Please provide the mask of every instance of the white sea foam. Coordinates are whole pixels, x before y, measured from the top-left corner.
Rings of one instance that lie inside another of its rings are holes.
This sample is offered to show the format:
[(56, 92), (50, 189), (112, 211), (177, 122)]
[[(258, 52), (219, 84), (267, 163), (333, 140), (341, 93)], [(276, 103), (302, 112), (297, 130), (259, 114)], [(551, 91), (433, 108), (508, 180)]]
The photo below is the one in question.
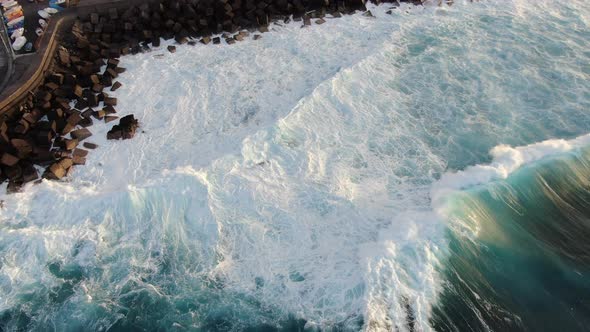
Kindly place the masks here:
[[(547, 82), (531, 83), (548, 64), (534, 57), (526, 69), (520, 67), (530, 48), (514, 46), (512, 57), (506, 57), (497, 40), (509, 45), (512, 35), (504, 30), (487, 31), (488, 10), (511, 23), (514, 4), (458, 4), (450, 8), (405, 6), (387, 16), (387, 6), (370, 7), (377, 18), (354, 15), (302, 30), (298, 23), (274, 27), (258, 41), (248, 40), (232, 46), (184, 46), (169, 55), (164, 46), (149, 53), (121, 58), (127, 72), (120, 77), (123, 86), (117, 93), (120, 115), (134, 113), (143, 127), (134, 140), (113, 142), (104, 139), (110, 125), (95, 124), (91, 141), (101, 145), (67, 181), (28, 186), (23, 193), (2, 197), (0, 248), (0, 310), (16, 308), (24, 294), (58, 286), (63, 281), (48, 273), (47, 264), (53, 262), (82, 267), (85, 276), (66, 306), (48, 303), (35, 313), (60, 328), (75, 319), (87, 326), (109, 326), (119, 319), (131, 285), (164, 302), (216, 294), (206, 300), (246, 312), (252, 324), (278, 322), (289, 314), (308, 320), (308, 327), (330, 327), (340, 324), (354, 330), (357, 317), (364, 317), (365, 330), (408, 329), (408, 307), (418, 330), (429, 330), (431, 311), (441, 287), (437, 270), (446, 254), (445, 225), (431, 207), (443, 193), (503, 177), (529, 161), (585, 144), (587, 137), (572, 141), (550, 141), (522, 148), (496, 147), (491, 165), (466, 168), (464, 172), (444, 174), (449, 165), (463, 165), (484, 159), (490, 142), (500, 142), (507, 137), (521, 142), (536, 136), (530, 132), (557, 122), (574, 132), (582, 130), (568, 116), (585, 114), (573, 106), (587, 86), (569, 84), (572, 76), (586, 79), (565, 59), (559, 60), (565, 76)], [(198, 326), (217, 309), (198, 306), (186, 315), (170, 312), (170, 326)], [(534, 109), (527, 100), (553, 95), (571, 113), (563, 116), (551, 102), (546, 109)], [(585, 47), (572, 45), (570, 52), (577, 58)], [(515, 23), (515, 33), (531, 30), (529, 26)], [(480, 40), (483, 33), (494, 34), (486, 44)], [(105, 311), (97, 322), (87, 317)], [(165, 279), (172, 276), (173, 292)], [(523, 85), (536, 89), (524, 92)]]
[[(165, 252), (165, 247), (185, 248), (196, 257), (182, 262), (184, 270), (198, 270), (194, 277), (222, 278), (227, 292), (251, 294), (272, 309), (309, 319), (309, 325), (331, 326), (362, 313), (366, 296), (365, 278), (371, 263), (362, 251), (379, 237), (379, 227), (387, 227), (394, 206), (389, 206), (388, 190), (380, 179), (395, 162), (393, 156), (376, 161), (379, 169), (367, 169), (363, 157), (365, 146), (354, 147), (385, 116), (371, 113), (368, 95), (360, 104), (350, 92), (355, 88), (354, 76), (367, 58), (378, 52), (398, 27), (397, 22), (356, 16), (342, 20), (329, 20), (325, 25), (303, 30), (296, 24), (275, 28), (260, 41), (247, 41), (231, 47), (213, 46), (180, 47), (175, 55), (165, 54), (165, 47), (121, 61), (128, 70), (121, 78), (124, 88), (117, 92), (120, 115), (135, 113), (142, 125), (141, 132), (132, 141), (108, 142), (104, 138), (109, 126), (95, 124), (91, 140), (101, 146), (90, 154), (86, 166), (77, 168), (73, 177), (65, 182), (50, 182), (28, 187), (23, 193), (4, 197), (3, 273), (6, 277), (2, 308), (11, 308), (26, 286), (40, 284), (47, 288), (60, 284), (46, 272), (48, 261), (62, 261), (89, 269), (98, 266), (106, 272), (84, 281), (79, 294), (98, 303), (116, 301), (121, 286), (158, 270), (158, 262), (150, 252)], [(71, 255), (72, 248), (82, 243), (84, 254)], [(348, 130), (357, 131), (356, 137), (346, 137)], [(103, 290), (114, 284), (112, 293)], [(257, 279), (265, 286), (257, 287)]]
[(561, 154), (590, 145), (590, 133), (570, 140), (560, 139), (552, 139), (524, 146), (517, 147), (513, 147), (506, 145), (500, 145), (493, 148), (490, 153), (493, 158), (492, 163), (480, 165), (471, 166), (462, 171), (447, 173), (443, 175), (441, 179), (434, 184), (431, 195), (435, 206), (440, 205), (444, 205), (444, 202), (438, 202), (450, 196), (454, 192), (495, 181), (505, 179), (511, 174), (523, 166), (557, 154)]

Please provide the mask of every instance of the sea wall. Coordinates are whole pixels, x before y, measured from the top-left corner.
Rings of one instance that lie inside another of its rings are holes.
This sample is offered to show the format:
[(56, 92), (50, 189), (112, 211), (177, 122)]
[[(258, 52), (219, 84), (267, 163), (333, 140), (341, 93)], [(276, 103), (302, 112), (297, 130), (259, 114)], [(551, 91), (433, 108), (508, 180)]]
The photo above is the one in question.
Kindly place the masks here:
[(48, 26), (40, 41), (40, 48), (37, 50), (38, 56), (33, 59), (29, 65), (21, 75), (24, 79), (9, 85), (0, 93), (0, 114), (3, 115), (10, 111), (17, 109), (25, 100), (29, 95), (29, 91), (33, 91), (39, 87), (45, 78), (45, 74), (50, 71), (53, 63), (53, 57), (59, 43), (59, 33), (63, 27), (71, 26), (74, 16), (69, 16), (58, 15), (54, 19)]
[[(0, 102), (0, 114), (4, 115), (0, 122), (0, 184), (8, 179), (8, 192), (17, 191), (25, 183), (39, 180), (40, 176), (49, 179), (62, 179), (72, 171), (74, 165), (84, 165), (88, 152), (97, 146), (84, 141), (93, 135), (88, 128), (96, 121), (112, 122), (119, 121), (106, 136), (114, 140), (132, 138), (139, 124), (132, 115), (119, 119), (116, 114), (117, 99), (109, 96), (109, 92), (123, 87), (116, 79), (126, 70), (119, 66), (119, 57), (146, 51), (160, 45), (161, 39), (174, 39), (177, 44), (232, 44), (248, 38), (258, 39), (272, 21), (300, 21), (303, 27), (323, 23), (326, 16), (337, 17), (363, 10), (369, 16), (364, 0), (131, 0), (124, 1), (108, 0), (88, 0), (87, 6), (81, 6), (59, 16), (43, 38), (51, 38), (43, 43), (43, 55), (31, 68), (24, 81)], [(392, 10), (398, 1), (373, 1), (379, 4), (383, 2), (392, 2)], [(168, 51), (175, 52), (175, 46), (169, 46)], [(41, 174), (37, 173), (40, 166), (45, 170)], [(404, 1), (418, 4), (422, 1)]]

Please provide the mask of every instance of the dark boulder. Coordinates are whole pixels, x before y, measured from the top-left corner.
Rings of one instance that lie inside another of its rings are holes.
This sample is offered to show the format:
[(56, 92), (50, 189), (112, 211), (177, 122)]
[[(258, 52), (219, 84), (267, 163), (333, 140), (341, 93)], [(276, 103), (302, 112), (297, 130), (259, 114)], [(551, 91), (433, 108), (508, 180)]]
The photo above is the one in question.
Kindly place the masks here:
[(129, 139), (133, 138), (135, 134), (138, 127), (138, 120), (133, 117), (135, 116), (131, 114), (124, 117), (119, 120), (119, 124), (114, 126), (107, 134), (107, 139), (112, 140), (125, 139)]
[(0, 163), (3, 165), (10, 166), (14, 166), (19, 162), (19, 158), (9, 153), (3, 153), (1, 157), (0, 158)]
[(78, 141), (81, 141), (91, 136), (92, 136), (92, 134), (88, 129), (84, 128), (83, 129), (79, 129), (71, 132), (72, 139), (73, 138), (78, 139)]
[(83, 146), (88, 149), (95, 149), (99, 146), (93, 143), (87, 142), (86, 142), (82, 144), (84, 145)]
[(123, 85), (118, 81), (117, 81), (114, 83), (113, 84), (110, 90), (113, 91), (115, 91), (121, 87)]

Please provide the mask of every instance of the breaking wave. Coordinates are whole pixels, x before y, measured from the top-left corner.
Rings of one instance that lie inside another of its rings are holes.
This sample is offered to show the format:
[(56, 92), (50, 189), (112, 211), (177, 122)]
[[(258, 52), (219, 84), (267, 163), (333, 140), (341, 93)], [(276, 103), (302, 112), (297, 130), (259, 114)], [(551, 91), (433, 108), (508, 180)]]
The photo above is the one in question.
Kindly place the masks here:
[[(371, 7), (376, 19), (358, 14), (302, 30), (296, 23), (275, 26), (259, 41), (250, 40), (231, 46), (180, 46), (175, 54), (165, 54), (165, 45), (151, 52), (122, 58), (121, 65), (127, 68), (117, 95), (121, 116), (133, 112), (143, 127), (132, 141), (112, 142), (106, 140), (107, 125), (95, 125), (92, 141), (100, 145), (68, 181), (27, 186), (22, 193), (0, 197), (0, 326), (6, 330), (269, 330), (432, 330), (525, 328), (532, 325), (531, 304), (544, 310), (538, 324), (565, 312), (544, 301), (574, 304), (572, 294), (587, 294), (584, 245), (568, 247), (560, 237), (548, 238), (530, 228), (517, 235), (504, 227), (516, 227), (531, 206), (523, 198), (547, 202), (571, 201), (564, 188), (576, 185), (583, 191), (589, 123), (589, 5), (580, 1), (557, 5), (544, 1), (488, 1), (443, 7), (401, 7), (387, 15), (388, 6)], [(551, 273), (575, 266), (580, 274), (562, 274), (552, 295), (532, 297), (548, 284), (532, 283), (529, 291), (515, 292), (514, 270), (525, 265), (521, 275), (539, 283), (537, 272)], [(570, 182), (543, 186), (534, 175), (527, 175), (518, 191), (510, 190), (515, 176), (559, 172), (553, 180)], [(535, 266), (527, 250), (538, 250), (553, 256)], [(583, 302), (567, 327), (585, 326)], [(512, 254), (525, 232), (532, 246)], [(528, 197), (528, 188), (545, 188), (542, 197)], [(587, 216), (583, 200), (572, 215)], [(543, 221), (556, 230), (560, 218)], [(501, 253), (486, 250), (491, 244), (504, 249)], [(555, 210), (563, 214), (571, 202)], [(508, 275), (498, 280), (498, 270)]]

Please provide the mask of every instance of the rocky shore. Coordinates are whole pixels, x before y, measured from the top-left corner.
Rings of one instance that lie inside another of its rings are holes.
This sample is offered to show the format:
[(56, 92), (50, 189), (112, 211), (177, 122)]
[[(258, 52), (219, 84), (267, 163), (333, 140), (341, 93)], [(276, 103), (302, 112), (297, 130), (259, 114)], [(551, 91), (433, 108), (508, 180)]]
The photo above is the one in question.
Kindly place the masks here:
[[(108, 94), (123, 87), (117, 79), (126, 69), (119, 66), (119, 58), (125, 55), (148, 51), (151, 47), (159, 47), (161, 39), (174, 39), (178, 45), (211, 44), (233, 44), (248, 38), (259, 39), (271, 22), (301, 22), (302, 27), (324, 23), (326, 17), (338, 17), (361, 10), (369, 17), (364, 0), (161, 0), (146, 2), (138, 6), (130, 6), (124, 9), (110, 8), (78, 18), (67, 35), (62, 38), (51, 70), (44, 81), (8, 119), (0, 124), (0, 184), (8, 180), (8, 192), (16, 192), (26, 183), (40, 180), (40, 176), (47, 179), (58, 180), (68, 176), (75, 165), (84, 165), (89, 151), (97, 146), (90, 142), (92, 134), (88, 128), (96, 121), (113, 122), (114, 125), (107, 135), (108, 140), (132, 139), (140, 123), (131, 114), (119, 119), (117, 115), (117, 100)], [(374, 0), (377, 4), (390, 2), (394, 8), (398, 1), (384, 1)], [(172, 54), (177, 46), (171, 45), (167, 48)], [(400, 1), (419, 4), (423, 1)]]

